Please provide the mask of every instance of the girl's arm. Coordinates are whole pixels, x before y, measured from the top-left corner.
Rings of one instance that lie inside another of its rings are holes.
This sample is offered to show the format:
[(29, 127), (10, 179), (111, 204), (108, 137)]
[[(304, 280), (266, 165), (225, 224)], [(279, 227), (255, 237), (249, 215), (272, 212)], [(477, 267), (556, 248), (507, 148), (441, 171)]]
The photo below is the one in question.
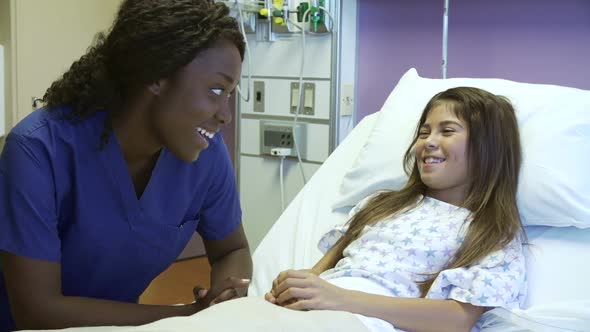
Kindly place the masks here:
[(342, 253), (345, 247), (345, 243), (341, 237), (311, 269), (316, 275), (318, 275), (329, 269), (333, 268), (336, 264), (342, 257)]
[(398, 298), (369, 294), (357, 291), (350, 291), (348, 301), (343, 302), (341, 310), (382, 319), (389, 322), (397, 328), (408, 331), (470, 331), (483, 312), (485, 308), (452, 300), (439, 300), (419, 298)]
[(484, 308), (452, 300), (438, 300), (418, 298), (398, 298), (372, 294), (340, 288), (320, 278), (314, 274), (303, 271), (287, 271), (274, 289), (277, 304), (296, 310), (333, 310), (344, 311), (382, 319), (389, 322), (397, 328), (409, 331), (470, 331), (483, 312)]

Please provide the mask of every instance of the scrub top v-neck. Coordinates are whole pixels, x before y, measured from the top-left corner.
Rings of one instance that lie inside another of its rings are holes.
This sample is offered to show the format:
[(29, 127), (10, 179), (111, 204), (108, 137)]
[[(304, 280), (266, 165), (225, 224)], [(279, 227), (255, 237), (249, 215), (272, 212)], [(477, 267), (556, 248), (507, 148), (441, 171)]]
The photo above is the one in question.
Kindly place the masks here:
[[(206, 240), (222, 239), (234, 231), (241, 222), (241, 213), (232, 165), (221, 135), (216, 135), (194, 163), (182, 162), (166, 149), (162, 149), (145, 190), (138, 200), (121, 148), (115, 136), (111, 135), (106, 145), (100, 148), (100, 135), (104, 126), (105, 114), (100, 112), (78, 124), (73, 124), (62, 116), (67, 109), (50, 111), (37, 110), (16, 126), (8, 136), (0, 161), (0, 249), (21, 256), (61, 263), (62, 275), (62, 291), (65, 296), (81, 296), (129, 302), (135, 302), (151, 281), (174, 261), (196, 230)], [(0, 317), (10, 316), (3, 277), (0, 272)], [(0, 331), (13, 321), (4, 322), (0, 318)]]

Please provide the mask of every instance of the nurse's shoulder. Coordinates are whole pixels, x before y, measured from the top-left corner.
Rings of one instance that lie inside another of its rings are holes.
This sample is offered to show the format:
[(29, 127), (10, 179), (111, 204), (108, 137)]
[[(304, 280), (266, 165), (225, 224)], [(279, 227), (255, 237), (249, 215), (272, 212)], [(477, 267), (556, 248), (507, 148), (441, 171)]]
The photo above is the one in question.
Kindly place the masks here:
[[(104, 121), (104, 114), (97, 113), (89, 118), (82, 120), (72, 119), (67, 117), (70, 111), (69, 107), (62, 107), (49, 110), (45, 108), (37, 109), (28, 115), (12, 128), (6, 139), (6, 146), (17, 144), (22, 149), (26, 149), (38, 157), (38, 154), (47, 154), (48, 159), (54, 157), (59, 150), (77, 150), (77, 147), (90, 144), (98, 147), (99, 143), (99, 128)], [(92, 136), (97, 137), (93, 141)]]

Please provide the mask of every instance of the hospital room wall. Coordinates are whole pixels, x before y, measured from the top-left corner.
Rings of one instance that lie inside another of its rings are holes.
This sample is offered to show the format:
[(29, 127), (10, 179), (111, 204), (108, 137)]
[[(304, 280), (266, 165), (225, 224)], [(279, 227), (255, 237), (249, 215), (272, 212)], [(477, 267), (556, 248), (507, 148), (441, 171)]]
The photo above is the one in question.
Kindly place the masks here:
[[(51, 83), (56, 79), (78, 58), (84, 53), (98, 31), (105, 31), (110, 25), (121, 0), (88, 0), (84, 1), (74, 0), (0, 0), (0, 44), (4, 45), (5, 123), (5, 131), (9, 132), (14, 125), (32, 112), (32, 97), (40, 98)], [(0, 150), (3, 144), (0, 140)]]
[[(282, 123), (286, 125), (292, 124), (290, 85), (299, 81), (299, 68), (301, 49), (301, 42), (299, 36), (279, 37), (274, 42), (256, 41), (255, 35), (248, 35), (252, 57), (252, 80), (249, 85), (253, 92), (254, 82), (264, 83), (263, 103), (265, 112), (255, 112), (253, 103), (256, 93), (252, 93), (250, 102), (241, 101), (239, 115), (236, 120), (238, 128), (237, 145), (240, 154), (237, 159), (239, 191), (243, 214), (244, 229), (253, 252), (265, 235), (282, 213), (280, 182), (280, 158), (265, 154), (261, 148), (262, 134), (261, 129), (266, 122)], [(328, 35), (323, 36), (309, 36), (306, 42), (306, 63), (303, 81), (315, 84), (316, 95), (314, 116), (300, 116), (298, 121), (306, 130), (298, 137), (304, 173), (309, 179), (329, 154), (330, 131), (331, 48), (332, 38)], [(287, 158), (284, 162), (283, 175), (285, 204), (291, 201), (303, 186), (303, 180), (296, 158)], [(246, 59), (242, 72), (245, 76), (248, 72), (248, 61)], [(246, 92), (245, 86), (241, 91)], [(244, 76), (243, 81), (248, 83)]]
[[(448, 50), (448, 77), (494, 77), (533, 83), (542, 83), (568, 86), (590, 90), (590, 0), (494, 0), (450, 0)], [(367, 115), (378, 111), (399, 79), (408, 68), (415, 67), (420, 75), (426, 77), (441, 78), (443, 0), (408, 1), (404, 0), (359, 0), (358, 106), (357, 122)]]
[[(236, 123), (238, 127), (237, 144), (238, 155), (236, 162), (238, 169), (238, 181), (243, 214), (244, 229), (253, 252), (266, 234), (282, 214), (280, 182), (280, 159), (261, 152), (261, 128), (266, 121), (282, 121), (287, 124), (293, 122), (290, 88), (292, 83), (296, 83), (299, 79), (301, 52), (301, 38), (299, 33), (293, 35), (279, 35), (273, 43), (257, 41), (255, 35), (249, 33), (248, 38), (252, 54), (252, 76), (251, 89), (254, 81), (264, 83), (263, 112), (255, 112), (252, 101), (248, 102), (240, 101), (239, 113)], [(315, 83), (315, 115), (300, 115), (299, 120), (305, 127), (300, 143), (303, 168), (308, 181), (328, 157), (330, 153), (338, 142), (340, 132), (345, 135), (347, 131), (348, 117), (338, 122), (335, 118), (340, 116), (337, 103), (340, 84), (347, 84), (354, 89), (355, 69), (356, 59), (354, 55), (356, 34), (356, 14), (345, 15), (344, 11), (356, 9), (357, 0), (329, 0), (329, 10), (339, 19), (350, 20), (350, 25), (339, 34), (306, 35), (304, 82)], [(304, 185), (302, 176), (296, 158), (290, 157), (284, 161), (284, 178), (285, 206), (287, 207)], [(242, 83), (247, 83), (248, 59), (245, 59), (243, 69)], [(339, 40), (344, 44), (340, 49), (342, 54), (336, 54), (335, 43)], [(344, 49), (348, 52), (345, 58)]]

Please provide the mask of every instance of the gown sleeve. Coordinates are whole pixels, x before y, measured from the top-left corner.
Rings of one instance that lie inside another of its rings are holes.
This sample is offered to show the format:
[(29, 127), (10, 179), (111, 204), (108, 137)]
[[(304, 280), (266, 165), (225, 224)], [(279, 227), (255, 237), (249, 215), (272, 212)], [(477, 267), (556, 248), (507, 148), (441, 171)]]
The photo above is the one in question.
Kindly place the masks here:
[(524, 303), (526, 292), (525, 262), (522, 243), (519, 237), (504, 248), (493, 253), (471, 266), (453, 269), (445, 270), (440, 273), (425, 298), (438, 299), (452, 299), (462, 302), (484, 307), (503, 307), (509, 309), (518, 308)]

